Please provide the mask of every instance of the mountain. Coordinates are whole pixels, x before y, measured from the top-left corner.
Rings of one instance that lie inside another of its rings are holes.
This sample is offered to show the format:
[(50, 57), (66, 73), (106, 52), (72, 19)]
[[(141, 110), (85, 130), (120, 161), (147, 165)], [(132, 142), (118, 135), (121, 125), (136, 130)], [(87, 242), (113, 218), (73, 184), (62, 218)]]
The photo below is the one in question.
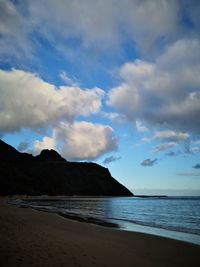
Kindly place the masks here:
[(122, 185), (112, 177), (108, 169), (101, 166), (95, 163), (74, 162), (70, 162), (61, 157), (55, 150), (43, 150), (40, 155), (34, 157), (32, 155), (25, 153), (21, 153), (11, 146), (0, 140), (0, 195), (13, 195), (17, 194), (36, 195), (79, 195), (102, 196), (131, 196), (133, 195), (127, 188)]
[(62, 158), (60, 154), (54, 150), (50, 149), (52, 150), (44, 149), (46, 150), (42, 150), (40, 154), (41, 155), (36, 156), (35, 159), (39, 160), (37, 161), (42, 161), (57, 162), (68, 162), (63, 158)]

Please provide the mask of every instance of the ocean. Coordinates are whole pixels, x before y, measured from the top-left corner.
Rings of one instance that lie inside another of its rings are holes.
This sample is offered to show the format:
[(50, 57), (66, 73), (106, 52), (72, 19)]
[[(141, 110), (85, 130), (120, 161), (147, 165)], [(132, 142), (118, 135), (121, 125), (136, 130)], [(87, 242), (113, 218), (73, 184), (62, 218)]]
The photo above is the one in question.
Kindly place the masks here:
[(53, 198), (19, 199), (11, 202), (20, 206), (29, 206), (33, 208), (45, 211), (58, 213), (64, 216), (70, 216), (78, 218), (82, 218), (87, 221), (93, 221), (97, 220), (104, 221), (118, 225), (119, 229), (146, 233), (170, 238), (184, 241), (200, 245), (200, 197), (150, 197), (146, 198), (140, 197), (110, 197), (106, 198), (90, 197), (57, 197)]

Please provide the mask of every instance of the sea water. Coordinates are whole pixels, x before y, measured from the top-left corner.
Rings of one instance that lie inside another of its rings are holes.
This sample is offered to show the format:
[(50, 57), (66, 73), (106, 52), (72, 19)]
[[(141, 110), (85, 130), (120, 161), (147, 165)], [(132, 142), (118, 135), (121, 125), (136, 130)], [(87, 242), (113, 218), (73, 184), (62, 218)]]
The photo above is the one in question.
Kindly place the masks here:
[(51, 199), (35, 199), (19, 200), (17, 204), (29, 206), (52, 212), (55, 212), (65, 214), (72, 214), (78, 216), (87, 218), (88, 217), (119, 224), (120, 229), (124, 230), (142, 232), (150, 234), (162, 236), (175, 239), (193, 243), (200, 245), (200, 197), (162, 197), (164, 198), (152, 197), (145, 198), (139, 197), (110, 197), (106, 198), (88, 197), (58, 197)]

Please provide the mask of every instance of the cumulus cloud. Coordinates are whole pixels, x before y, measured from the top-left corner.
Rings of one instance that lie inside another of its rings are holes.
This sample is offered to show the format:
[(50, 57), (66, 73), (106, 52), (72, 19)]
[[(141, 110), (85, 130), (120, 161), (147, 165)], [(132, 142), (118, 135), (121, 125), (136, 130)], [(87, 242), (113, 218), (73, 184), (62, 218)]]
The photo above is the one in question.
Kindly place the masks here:
[(104, 95), (104, 91), (98, 88), (88, 89), (82, 89), (78, 87), (68, 86), (61, 86), (58, 88), (52, 84), (46, 82), (36, 75), (32, 73), (14, 69), (9, 71), (0, 70), (0, 96), (1, 94), (0, 103), (0, 132), (3, 133), (18, 131), (24, 128), (36, 129), (49, 126), (50, 125), (54, 125), (61, 121), (73, 122), (79, 115), (86, 116), (91, 114), (95, 114), (100, 111), (102, 98)]
[(110, 164), (112, 162), (117, 161), (121, 159), (121, 157), (111, 156), (110, 157), (106, 157), (103, 162), (103, 164)]
[[(154, 63), (138, 60), (124, 64), (119, 70), (119, 74), (122, 80), (120, 85), (111, 89), (109, 93), (109, 97), (108, 104), (119, 112), (125, 115), (129, 121), (134, 122), (140, 120), (149, 125), (167, 127), (174, 131), (179, 131), (195, 133), (199, 133), (200, 118), (198, 115), (200, 112), (200, 57), (200, 41), (197, 39), (184, 39), (178, 41), (166, 48), (162, 55), (158, 57)], [(185, 138), (185, 136), (180, 136), (176, 138)]]
[(157, 159), (156, 158), (154, 159), (150, 160), (152, 159), (145, 159), (145, 160), (141, 162), (141, 165), (146, 167), (147, 165), (147, 167), (150, 166), (150, 167), (154, 165), (156, 162), (157, 164)]
[(108, 152), (112, 151), (117, 149), (118, 143), (113, 130), (110, 126), (98, 124), (94, 124), (84, 121), (80, 122), (75, 122), (72, 124), (62, 122), (58, 126), (54, 128), (52, 137), (44, 137), (42, 141), (35, 141), (35, 149), (38, 154), (42, 149), (46, 148), (51, 149), (49, 148), (57, 149), (61, 152), (62, 156), (68, 159), (77, 161), (82, 160), (93, 160)]
[(39, 154), (42, 150), (46, 149), (50, 149), (48, 150), (52, 149), (56, 150), (56, 140), (53, 140), (55, 139), (47, 136), (44, 136), (42, 141), (36, 140), (34, 143), (34, 152), (35, 154)]

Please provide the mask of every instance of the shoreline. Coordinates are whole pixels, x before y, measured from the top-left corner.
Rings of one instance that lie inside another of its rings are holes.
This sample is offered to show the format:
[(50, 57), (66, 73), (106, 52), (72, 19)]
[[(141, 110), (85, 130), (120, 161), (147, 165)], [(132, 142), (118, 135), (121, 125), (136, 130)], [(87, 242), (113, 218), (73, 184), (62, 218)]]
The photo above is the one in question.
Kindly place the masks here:
[[(78, 222), (89, 223), (101, 226), (113, 228), (120, 229), (119, 225), (116, 223), (110, 222), (110, 221), (97, 218), (89, 216), (82, 216), (78, 214), (68, 212), (66, 213), (60, 212), (59, 210), (55, 210), (47, 209), (43, 207), (37, 207), (26, 204), (21, 204), (10, 201), (6, 202), (10, 205), (13, 205), (18, 207), (19, 208), (30, 208), (38, 211), (50, 213), (53, 213), (70, 220), (73, 220)], [(22, 199), (20, 200), (24, 201), (24, 199)], [(39, 200), (38, 198), (37, 200)], [(48, 198), (47, 200), (49, 200)], [(35, 199), (34, 200), (35, 202)]]
[(58, 214), (39, 211), (30, 208), (20, 209), (16, 206), (7, 204), (5, 199), (0, 199), (0, 230), (1, 234), (0, 251), (0, 261), (2, 267), (27, 266), (80, 266), (84, 267), (97, 266), (101, 266), (105, 267), (120, 266), (128, 267), (135, 266), (156, 266), (160, 267), (179, 266), (200, 266), (200, 247), (189, 243), (151, 235), (141, 233), (116, 230), (111, 228), (98, 226), (93, 224), (79, 222), (56, 215)]
[[(50, 196), (44, 195), (46, 196), (18, 196), (11, 199), (7, 203), (18, 206), (20, 208), (31, 208), (39, 211), (53, 213), (57, 214), (65, 218), (81, 222), (89, 223), (98, 225), (108, 227), (114, 228), (123, 231), (128, 231), (136, 233), (142, 233), (155, 236), (158, 236), (175, 240), (186, 242), (191, 244), (200, 245), (200, 238), (198, 234), (188, 232), (178, 231), (170, 229), (164, 228), (159, 228), (148, 225), (140, 224), (135, 223), (126, 221), (120, 221), (112, 219), (112, 220), (93, 217), (87, 215), (83, 215), (71, 212), (62, 212), (59, 208), (53, 207), (55, 208), (41, 207), (36, 205), (30, 205), (29, 201), (33, 201), (37, 203), (37, 201), (57, 201), (61, 199), (92, 198), (93, 200), (93, 196), (83, 196), (85, 197), (79, 196), (72, 197), (70, 196)], [(25, 202), (28, 201), (28, 203)], [(95, 197), (98, 198), (100, 197)], [(108, 197), (103, 197), (106, 198)]]

